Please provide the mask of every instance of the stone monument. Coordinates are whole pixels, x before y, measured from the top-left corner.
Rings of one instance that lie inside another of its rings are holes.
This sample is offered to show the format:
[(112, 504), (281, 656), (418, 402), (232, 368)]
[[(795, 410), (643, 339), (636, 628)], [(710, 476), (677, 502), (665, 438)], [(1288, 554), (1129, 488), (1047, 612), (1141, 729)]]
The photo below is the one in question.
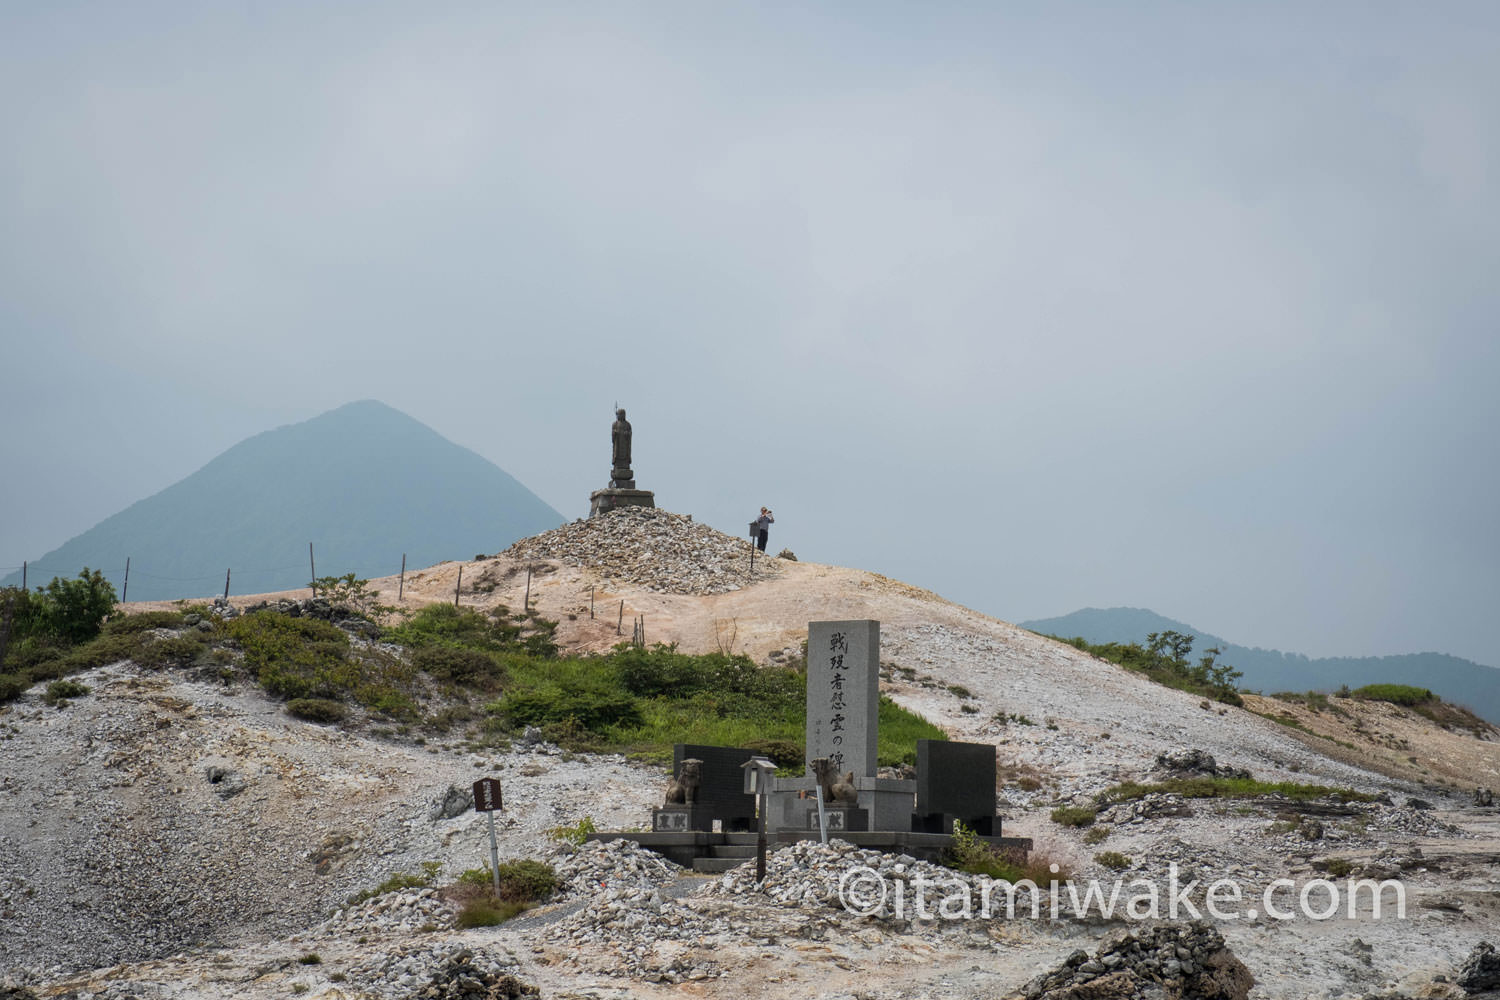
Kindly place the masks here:
[(769, 813), (780, 828), (816, 829), (816, 803), (807, 799), (818, 783), (813, 775), (814, 761), (823, 760), (840, 776), (852, 775), (852, 784), (858, 803), (848, 812), (847, 821), (863, 824), (842, 829), (910, 830), (916, 782), (877, 778), (877, 747), (879, 692), (879, 622), (872, 620), (808, 622), (807, 660), (806, 757), (809, 774), (805, 778), (778, 779)]
[(612, 449), (612, 459), (609, 485), (590, 494), (590, 518), (595, 517), (619, 507), (632, 506), (654, 508), (654, 492), (637, 489), (631, 464), (632, 430), (623, 408), (616, 408), (616, 419), (611, 427)]

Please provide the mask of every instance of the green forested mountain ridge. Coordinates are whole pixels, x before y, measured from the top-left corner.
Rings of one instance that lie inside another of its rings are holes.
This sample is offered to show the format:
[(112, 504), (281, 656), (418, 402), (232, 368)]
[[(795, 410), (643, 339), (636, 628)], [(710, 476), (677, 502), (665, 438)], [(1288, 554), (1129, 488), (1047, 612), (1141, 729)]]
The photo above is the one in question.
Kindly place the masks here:
[[(206, 596), (223, 590), (225, 569), (232, 569), (231, 595), (302, 587), (309, 581), (308, 542), (314, 543), (318, 575), (382, 576), (398, 572), (405, 552), (409, 569), (500, 550), (517, 539), (559, 526), (564, 518), (503, 469), (400, 412), (375, 400), (351, 403), (306, 421), (264, 432), (235, 445), (186, 478), (108, 518), (30, 564), (27, 583), (35, 586), (55, 576), (72, 577), (84, 566), (101, 569), (118, 593), (130, 558), (129, 600), (155, 600)], [(19, 585), (19, 572), (0, 582)]]
[(1429, 689), (1445, 700), (1466, 707), (1491, 723), (1500, 724), (1500, 670), (1448, 654), (1428, 652), (1372, 657), (1340, 657), (1310, 658), (1300, 654), (1240, 645), (1143, 608), (1087, 608), (1062, 616), (1018, 623), (1035, 632), (1067, 638), (1080, 637), (1092, 643), (1143, 642), (1150, 633), (1170, 630), (1196, 636), (1195, 655), (1212, 646), (1223, 650), (1218, 660), (1243, 671), (1239, 687), (1269, 693), (1280, 691), (1337, 690), (1342, 684), (1354, 688), (1373, 683), (1411, 684)]

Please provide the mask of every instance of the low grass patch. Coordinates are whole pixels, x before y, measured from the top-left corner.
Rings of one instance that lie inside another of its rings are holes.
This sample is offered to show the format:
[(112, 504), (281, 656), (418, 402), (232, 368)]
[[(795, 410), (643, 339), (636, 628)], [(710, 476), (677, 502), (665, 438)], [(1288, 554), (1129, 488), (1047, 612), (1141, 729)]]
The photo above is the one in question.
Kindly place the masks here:
[(1244, 704), (1235, 685), (1242, 672), (1217, 661), (1220, 651), (1216, 648), (1206, 649), (1195, 664), (1189, 658), (1196, 637), (1171, 631), (1150, 634), (1146, 646), (1139, 643), (1091, 643), (1081, 637), (1066, 638), (1054, 635), (1049, 637), (1143, 675), (1160, 684), (1235, 706)]
[(265, 609), (224, 622), (223, 629), (243, 648), (246, 666), (253, 678), (271, 695), (292, 701), (302, 699), (351, 700), (399, 721), (414, 722), (420, 718), (418, 672), (399, 658), (368, 649), (353, 657), (347, 633), (328, 622), (306, 617), (292, 617)]
[(529, 858), (501, 863), (496, 871), (499, 877), (499, 895), (494, 895), (495, 874), (488, 867), (466, 870), (446, 892), (460, 907), (454, 924), (460, 929), (498, 925), (549, 898), (558, 888), (557, 872), (549, 865)]
[(1091, 826), (1095, 821), (1097, 814), (1097, 810), (1091, 807), (1062, 806), (1054, 809), (1051, 813), (1052, 821), (1065, 826), (1080, 828)]
[(47, 704), (56, 707), (62, 707), (67, 705), (70, 699), (82, 697), (91, 693), (91, 689), (82, 683), (69, 680), (58, 680), (50, 683), (47, 688), (42, 700)]
[[(539, 726), (547, 738), (575, 751), (620, 752), (662, 764), (670, 760), (675, 742), (760, 748), (780, 764), (801, 770), (805, 729), (806, 674), (788, 666), (758, 666), (746, 657), (715, 653), (698, 656), (679, 653), (674, 646), (661, 644), (647, 649), (619, 646), (608, 656), (548, 660), (514, 654), (505, 660), (507, 691), (487, 706), (498, 735), (532, 725)], [(937, 727), (881, 696), (878, 709), (879, 731), (877, 758), (881, 765), (915, 764), (916, 740), (947, 738)]]
[(418, 873), (399, 872), (394, 874), (375, 887), (350, 896), (346, 901), (347, 905), (357, 905), (381, 895), (406, 889), (431, 887), (441, 868), (440, 862), (428, 861), (421, 864), (422, 871)]
[(534, 907), (537, 904), (517, 901), (499, 901), (486, 897), (482, 897), (463, 901), (454, 921), (456, 929), (470, 929), (478, 927), (497, 926)]
[(961, 823), (955, 822), (953, 834), (954, 841), (941, 860), (945, 866), (968, 873), (985, 875), (993, 879), (1015, 884), (1026, 879), (1038, 886), (1050, 886), (1053, 882), (1066, 883), (1072, 874), (1059, 864), (1053, 872), (1054, 862), (1049, 858), (1034, 851), (1027, 855), (997, 849), (980, 839), (975, 832)]
[(1408, 707), (1436, 701), (1437, 697), (1428, 689), (1404, 684), (1378, 683), (1363, 686), (1354, 690), (1351, 694), (1356, 700), (1381, 701)]
[(308, 721), (323, 723), (337, 723), (342, 721), (348, 716), (348, 707), (343, 703), (332, 699), (314, 698), (302, 698), (289, 700), (285, 706), (285, 711), (290, 715)]
[(1123, 870), (1129, 868), (1132, 863), (1132, 859), (1120, 852), (1114, 851), (1100, 852), (1094, 856), (1094, 862), (1113, 870)]
[(1206, 777), (1185, 777), (1147, 784), (1130, 782), (1112, 786), (1097, 797), (1102, 804), (1111, 804), (1138, 799), (1150, 794), (1173, 794), (1186, 798), (1202, 799), (1215, 798), (1233, 799), (1278, 796), (1298, 801), (1331, 798), (1344, 803), (1373, 801), (1375, 796), (1345, 788), (1282, 782), (1266, 782), (1253, 779)]

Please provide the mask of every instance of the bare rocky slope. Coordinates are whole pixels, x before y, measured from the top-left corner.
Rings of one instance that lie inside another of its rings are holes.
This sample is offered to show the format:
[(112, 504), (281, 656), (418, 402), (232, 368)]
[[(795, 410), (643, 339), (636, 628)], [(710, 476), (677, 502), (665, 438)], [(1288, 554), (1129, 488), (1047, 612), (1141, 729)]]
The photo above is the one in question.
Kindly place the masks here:
[[(543, 831), (590, 816), (602, 828), (640, 826), (661, 794), (662, 773), (615, 757), (579, 757), (539, 743), (476, 756), (455, 741), (301, 723), (253, 689), (120, 663), (82, 677), (95, 693), (52, 709), (33, 692), (0, 713), (0, 982), (48, 996), (228, 997), (501, 996), (532, 982), (547, 996), (996, 997), (1083, 988), (1091, 976), (1157, 975), (1148, 991), (1072, 995), (1171, 995), (1185, 980), (1161, 979), (1172, 946), (1207, 969), (1215, 934), (1255, 980), (1254, 997), (1463, 995), (1455, 971), (1478, 942), (1500, 934), (1500, 816), (1471, 802), (1473, 785), (1500, 785), (1500, 743), (1401, 716), (1319, 735), (1311, 717), (1301, 729), (1161, 687), (1086, 654), (871, 572), (759, 558), (750, 576), (747, 546), (687, 518), (661, 511), (619, 513), (526, 540), (493, 558), (407, 574), (401, 605), (452, 599), (461, 568), (463, 604), (520, 606), (526, 589), (568, 649), (607, 650), (641, 617), (648, 642), (675, 642), (686, 651), (734, 650), (764, 661), (796, 654), (810, 620), (872, 618), (882, 621), (883, 691), (961, 739), (996, 744), (1002, 765), (1005, 832), (1035, 837), (1039, 852), (1074, 871), (1076, 884), (1117, 876), (1096, 854), (1113, 850), (1127, 880), (1238, 878), (1254, 894), (1279, 877), (1304, 883), (1342, 871), (1403, 882), (1407, 917), (1276, 920), (1243, 914), (1169, 947), (1179, 923), (1106, 918), (949, 920), (888, 912), (852, 915), (837, 903), (837, 879), (858, 860), (894, 879), (923, 870), (899, 859), (855, 857), (842, 848), (783, 851), (766, 886), (756, 889), (741, 871), (719, 879), (692, 878), (628, 847), (565, 849)], [(451, 788), (497, 774), (507, 789), (501, 855), (554, 859), (569, 881), (556, 903), (495, 929), (454, 930), (451, 904), (430, 890), (408, 889), (346, 907), (349, 894), (435, 861), (445, 882), (488, 858), (483, 818), (451, 809)], [(1048, 818), (1058, 804), (1081, 804), (1112, 783), (1160, 776), (1157, 755), (1193, 748), (1262, 779), (1340, 786), (1382, 797), (1370, 803), (1152, 799), (1103, 812), (1091, 835)], [(396, 605), (397, 579), (372, 581), (384, 601)], [(1243, 995), (1244, 981), (1225, 972), (1226, 995)], [(1135, 931), (1138, 945), (1113, 949), (1108, 942)]]

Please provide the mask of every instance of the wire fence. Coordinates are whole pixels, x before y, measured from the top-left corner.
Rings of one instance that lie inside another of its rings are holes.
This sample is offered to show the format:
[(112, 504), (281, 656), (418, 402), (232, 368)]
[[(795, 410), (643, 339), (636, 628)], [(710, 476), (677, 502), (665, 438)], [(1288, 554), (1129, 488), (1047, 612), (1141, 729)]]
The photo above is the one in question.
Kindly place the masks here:
[[(98, 570), (114, 588), (121, 601), (130, 600), (130, 589), (136, 592), (135, 600), (157, 600), (205, 596), (209, 594), (253, 594), (306, 588), (314, 577), (316, 567), (311, 551), (308, 558), (275, 566), (227, 566), (221, 570), (188, 576), (175, 572), (153, 572), (150, 561), (142, 562), (131, 557), (116, 567), (89, 565), (89, 570)], [(73, 579), (86, 567), (79, 565), (64, 565), (56, 560), (41, 560), (0, 567), (0, 581), (32, 590), (41, 588), (54, 578)], [(323, 575), (343, 576), (352, 572), (357, 579), (370, 579), (405, 574), (406, 553), (398, 553), (390, 563), (354, 565), (334, 561)], [(139, 596), (159, 593), (167, 583), (179, 585), (170, 598)], [(157, 586), (138, 586), (145, 581)]]

